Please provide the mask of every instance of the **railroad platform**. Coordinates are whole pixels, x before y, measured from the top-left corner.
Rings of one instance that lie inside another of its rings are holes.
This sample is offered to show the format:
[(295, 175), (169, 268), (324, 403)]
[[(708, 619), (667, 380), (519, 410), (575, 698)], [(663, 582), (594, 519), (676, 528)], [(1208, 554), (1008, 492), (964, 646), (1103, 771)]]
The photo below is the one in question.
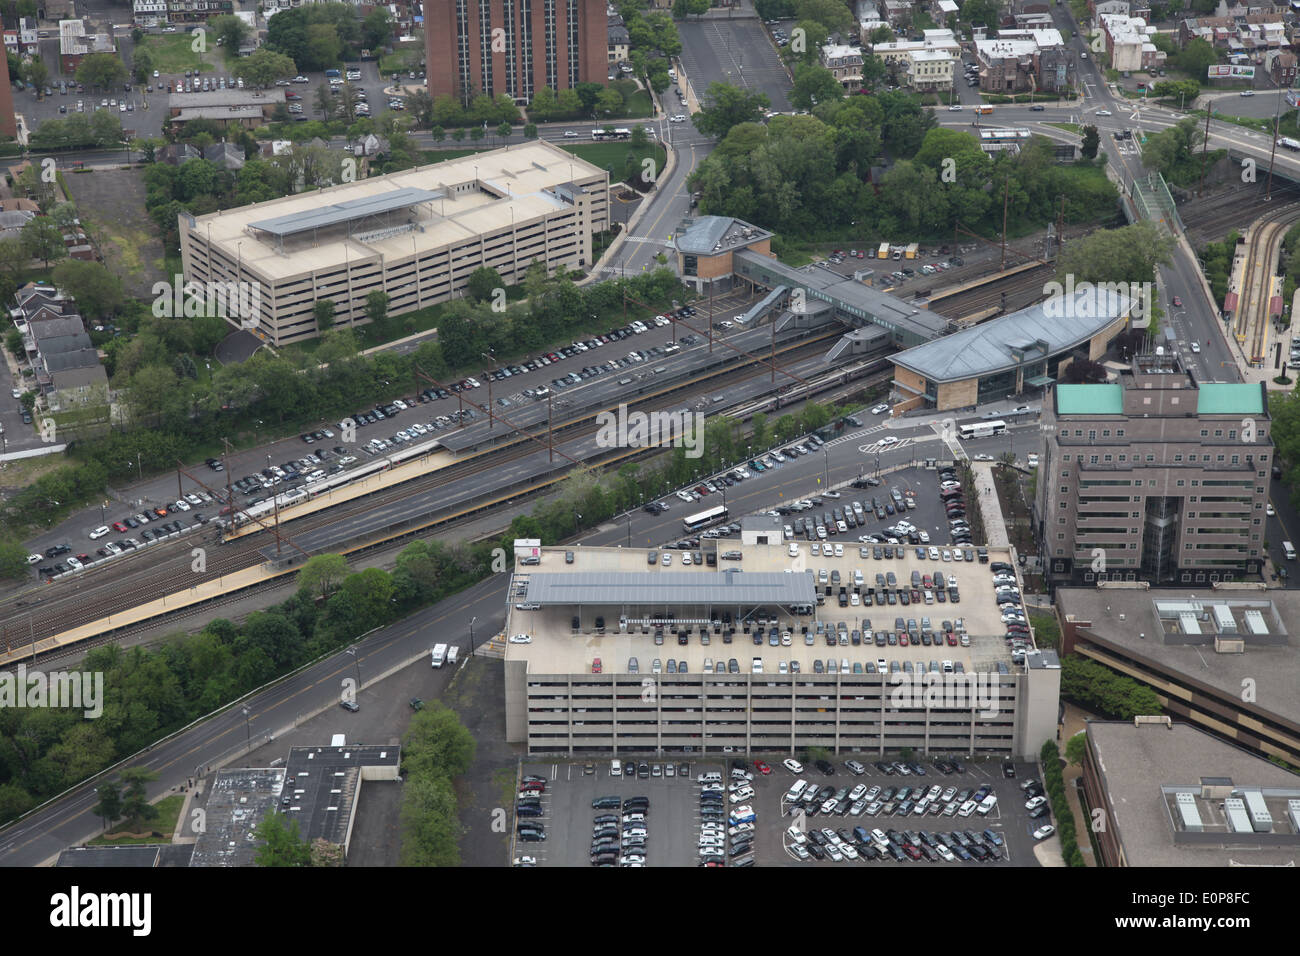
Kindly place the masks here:
[(263, 564), (216, 578), (186, 589), (175, 591), (123, 611), (79, 626), (52, 636), (37, 639), (32, 643), (15, 642), (0, 650), (0, 666), (29, 659), (34, 655), (53, 651), (196, 604), (261, 583), (290, 572), (275, 572)]

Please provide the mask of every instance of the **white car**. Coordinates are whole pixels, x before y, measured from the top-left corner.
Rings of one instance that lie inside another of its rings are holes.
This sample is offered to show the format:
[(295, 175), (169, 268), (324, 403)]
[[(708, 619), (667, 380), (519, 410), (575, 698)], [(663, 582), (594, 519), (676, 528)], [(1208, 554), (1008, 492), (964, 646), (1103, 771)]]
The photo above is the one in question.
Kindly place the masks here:
[(879, 439), (877, 444), (884, 446), (890, 446), (898, 442), (898, 439), (894, 436), (886, 436), (880, 439)]
[[(1096, 115), (1101, 116), (1111, 116), (1112, 114), (1110, 110), (1102, 109), (1097, 111)], [(1086, 53), (1085, 56), (1086, 59)]]
[(1033, 836), (1035, 840), (1043, 840), (1053, 835), (1055, 831), (1054, 826), (1047, 824), (1033, 831)]
[(188, 502), (187, 502), (182, 499), (178, 499), (174, 504), (178, 510), (185, 512), (189, 511), (191, 507)]
[(11, 394), (12, 398), (16, 399), (20, 399), (23, 393), (21, 389), (17, 388), (11, 388)]
[(1193, 341), (1190, 346), (1192, 352), (1198, 355), (1201, 351), (1201, 348), (1199, 342)]
[(949, 111), (962, 111), (963, 107), (959, 104), (955, 104), (948, 107)]
[(885, 403), (880, 403), (871, 408), (870, 413), (874, 415), (884, 414), (889, 411), (889, 405)]
[(82, 568), (82, 564), (80, 560), (73, 557), (66, 558), (67, 565), (74, 570), (78, 570)]
[(509, 639), (509, 643), (514, 644), (529, 644), (533, 641), (531, 635), (525, 634), (514, 634)]
[(577, 138), (578, 135), (576, 131), (570, 130), (566, 130), (564, 133), (564, 138)]
[(946, 846), (942, 844), (938, 844), (935, 848), (939, 856), (946, 862), (953, 862), (955, 857), (951, 850)]
[(1036, 796), (1025, 802), (1025, 810), (1032, 811), (1045, 804), (1047, 800), (1045, 796)]
[(107, 526), (101, 526), (89, 533), (89, 539), (94, 540), (109, 534), (110, 530)]
[(799, 555), (799, 548), (797, 544), (792, 541), (788, 546), (788, 553), (791, 558), (797, 558)]
[(1271, 517), (1276, 515), (1276, 512), (1274, 508), (1271, 503), (1266, 503), (1266, 515)]
[(1035, 453), (1030, 453), (1027, 457), (1027, 464), (1029, 468), (1037, 468), (1039, 464), (1039, 456)]
[(799, 762), (791, 758), (783, 759), (783, 766), (792, 773), (797, 774), (802, 774), (804, 768)]
[(729, 799), (731, 803), (739, 803), (744, 800), (751, 799), (755, 796), (755, 791), (750, 787), (747, 786), (731, 794)]
[(43, 555), (34, 553), (35, 554), (29, 554), (27, 558), (27, 564), (32, 565), (39, 564), (43, 559)]
[(993, 461), (994, 459), (992, 455), (987, 453), (979, 453), (973, 456), (973, 460), (978, 461)]

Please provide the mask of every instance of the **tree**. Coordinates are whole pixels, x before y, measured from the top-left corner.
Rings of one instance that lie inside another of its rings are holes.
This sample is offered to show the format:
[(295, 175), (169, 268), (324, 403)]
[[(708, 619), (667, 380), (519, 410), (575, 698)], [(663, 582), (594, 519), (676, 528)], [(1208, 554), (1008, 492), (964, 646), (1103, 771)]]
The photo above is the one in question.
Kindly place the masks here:
[[(48, 67), (39, 56), (34, 56), (25, 69), (26, 80), (39, 90), (44, 88), (48, 81), (49, 75)], [(125, 76), (125, 69), (122, 67), (122, 75)], [(107, 57), (108, 54), (101, 54)]]
[(259, 48), (247, 57), (240, 58), (232, 69), (235, 75), (244, 79), (248, 83), (259, 88), (272, 87), (277, 80), (293, 77), (297, 72), (297, 67), (290, 57), (263, 46)]
[(75, 299), (80, 312), (91, 317), (104, 319), (114, 315), (125, 302), (125, 296), (120, 278), (100, 263), (71, 259), (56, 265), (52, 277), (56, 286), (68, 292)]
[(523, 135), (528, 139), (536, 139), (538, 135), (538, 126), (534, 123), (527, 123), (523, 129)]
[(1083, 282), (1100, 283), (1135, 283), (1154, 282), (1156, 265), (1167, 265), (1171, 261), (1173, 240), (1161, 235), (1154, 223), (1142, 221), (1132, 225), (1116, 229), (1100, 230), (1066, 244), (1058, 260), (1057, 279), (1062, 283), (1072, 274), (1076, 285)]
[(29, 257), (41, 259), (47, 267), (52, 260), (64, 257), (66, 253), (62, 229), (49, 217), (39, 216), (27, 222), (20, 231), (20, 239)]
[(125, 786), (125, 793), (122, 800), (121, 815), (126, 821), (129, 829), (136, 830), (140, 825), (152, 822), (158, 815), (158, 808), (149, 802), (145, 785), (158, 779), (158, 773), (143, 767), (129, 767), (120, 772), (120, 780)]
[(372, 323), (382, 322), (387, 317), (388, 311), (389, 297), (386, 293), (377, 290), (368, 294), (366, 298), (365, 313)]
[(17, 358), (22, 358), (25, 354), (25, 348), (22, 334), (15, 329), (11, 329), (6, 332), (5, 341), (5, 346), (8, 351)]
[(761, 92), (750, 92), (728, 84), (714, 83), (709, 86), (705, 99), (709, 105), (695, 114), (693, 119), (697, 129), (702, 133), (721, 139), (729, 133), (732, 128), (743, 123), (756, 123), (762, 118), (763, 112), (770, 104), (769, 98)]
[(504, 140), (509, 138), (512, 133), (512, 127), (510, 123), (503, 121), (498, 126), (496, 132), (499, 137)]
[(814, 105), (843, 98), (843, 89), (833, 73), (824, 67), (814, 64), (797, 64), (794, 70), (794, 84), (790, 102), (797, 108), (810, 110)]
[(340, 62), (342, 55), (342, 43), (334, 25), (327, 24), (313, 24), (307, 27), (307, 52), (309, 60), (323, 69), (335, 66)]
[(608, 88), (598, 95), (596, 102), (596, 113), (607, 116), (621, 115), (624, 110), (624, 98), (616, 89)]
[(21, 542), (11, 539), (0, 539), (0, 577), (9, 578), (15, 578), (26, 575), (27, 570), (27, 553)]
[(473, 302), (482, 302), (493, 298), (497, 289), (504, 289), (504, 280), (496, 269), (489, 266), (481, 266), (476, 268), (469, 278), (467, 286), (467, 295)]
[(145, 82), (155, 67), (153, 53), (146, 47), (136, 46), (132, 53), (132, 72), (137, 82)]
[(336, 307), (334, 301), (327, 299), (321, 299), (314, 302), (313, 311), (319, 333), (328, 332), (334, 325)]
[(377, 7), (367, 15), (362, 23), (361, 30), (363, 42), (373, 52), (388, 45), (394, 29), (394, 21), (385, 7)]
[(92, 812), (103, 821), (105, 830), (110, 829), (113, 823), (122, 816), (122, 797), (120, 785), (117, 781), (104, 781), (96, 790), (99, 799)]
[(346, 575), (348, 570), (346, 560), (339, 554), (324, 554), (311, 557), (305, 562), (298, 575), (298, 589), (326, 599), (336, 590)]
[(1080, 767), (1087, 753), (1087, 734), (1082, 732), (1074, 735), (1067, 742), (1065, 750), (1065, 756), (1068, 763)]
[(84, 57), (76, 69), (75, 75), (77, 82), (93, 88), (112, 89), (126, 81), (127, 71), (121, 60), (116, 54), (106, 53), (93, 53)]
[(1086, 125), (1083, 130), (1082, 155), (1085, 158), (1090, 160), (1096, 158), (1098, 152), (1100, 141), (1099, 133), (1096, 127), (1092, 125)]
[(272, 811), (258, 824), (255, 831), (258, 839), (264, 841), (257, 851), (255, 857), (256, 865), (263, 867), (309, 867), (312, 858), (311, 847), (301, 836), (297, 819), (289, 820), (285, 815)]
[(315, 104), (316, 109), (322, 113), (326, 120), (332, 118), (335, 114), (336, 109), (335, 100), (335, 95), (331, 87), (326, 83), (322, 83), (316, 91)]
[(216, 16), (207, 22), (207, 29), (217, 45), (224, 45), (231, 56), (236, 56), (248, 37), (249, 29), (246, 23), (238, 17), (231, 14)]

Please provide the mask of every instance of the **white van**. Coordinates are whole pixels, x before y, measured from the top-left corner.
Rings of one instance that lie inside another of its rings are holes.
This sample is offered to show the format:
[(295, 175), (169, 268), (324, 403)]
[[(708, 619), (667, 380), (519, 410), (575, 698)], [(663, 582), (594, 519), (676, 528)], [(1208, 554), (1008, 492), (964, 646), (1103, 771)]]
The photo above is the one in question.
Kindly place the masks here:
[(1282, 545), (1285, 557), (1287, 560), (1292, 561), (1296, 560), (1297, 554), (1296, 550), (1292, 542), (1288, 541), (1284, 541)]
[(786, 799), (793, 801), (800, 797), (809, 785), (805, 779), (801, 779), (796, 781), (794, 785), (787, 791)]
[(977, 808), (977, 812), (981, 815), (988, 815), (997, 805), (997, 796), (990, 794), (981, 802)]
[(611, 761), (610, 774), (611, 777), (621, 777), (622, 773), (622, 765), (619, 759), (614, 759)]

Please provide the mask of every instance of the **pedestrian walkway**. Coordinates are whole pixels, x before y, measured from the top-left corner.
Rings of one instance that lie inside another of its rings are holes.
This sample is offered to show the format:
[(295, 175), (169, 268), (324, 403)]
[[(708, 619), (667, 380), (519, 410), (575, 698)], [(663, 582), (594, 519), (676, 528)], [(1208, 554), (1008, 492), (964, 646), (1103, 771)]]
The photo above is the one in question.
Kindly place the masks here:
[[(1063, 769), (1063, 779), (1067, 800), (1074, 816), (1079, 849), (1086, 864), (1092, 868), (1099, 865), (1093, 852), (1089, 835), (1092, 819), (1079, 799), (1077, 788), (1077, 783), (1082, 774), (1082, 767), (1068, 764)], [(1091, 716), (1066, 701), (1064, 705), (1064, 722), (1059, 731), (1058, 747), (1064, 760), (1066, 744), (1075, 734), (1085, 730), (1087, 721)], [(1048, 842), (1058, 843), (1060, 838), (1055, 838)]]
[(1009, 548), (1010, 544), (1006, 529), (1006, 523), (1001, 511), (996, 489), (992, 463), (971, 461), (971, 465), (977, 491), (976, 495), (980, 508), (985, 531), (986, 545), (994, 549)]

